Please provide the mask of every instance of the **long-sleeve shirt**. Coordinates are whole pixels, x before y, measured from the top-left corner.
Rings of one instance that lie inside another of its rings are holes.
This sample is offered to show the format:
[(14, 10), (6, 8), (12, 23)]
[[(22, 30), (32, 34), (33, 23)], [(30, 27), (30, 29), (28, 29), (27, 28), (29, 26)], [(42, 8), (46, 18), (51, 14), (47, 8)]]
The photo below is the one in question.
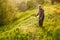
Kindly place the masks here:
[(39, 9), (39, 11), (37, 15), (39, 15), (39, 19), (43, 19), (44, 17), (44, 10), (43, 9)]

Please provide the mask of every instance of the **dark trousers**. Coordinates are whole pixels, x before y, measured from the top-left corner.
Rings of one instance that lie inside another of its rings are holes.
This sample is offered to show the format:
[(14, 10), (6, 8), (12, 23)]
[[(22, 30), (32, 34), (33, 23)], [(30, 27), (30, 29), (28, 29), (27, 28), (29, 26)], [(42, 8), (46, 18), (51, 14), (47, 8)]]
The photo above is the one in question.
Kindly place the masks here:
[(39, 26), (42, 27), (43, 25), (44, 17), (41, 19), (39, 19)]

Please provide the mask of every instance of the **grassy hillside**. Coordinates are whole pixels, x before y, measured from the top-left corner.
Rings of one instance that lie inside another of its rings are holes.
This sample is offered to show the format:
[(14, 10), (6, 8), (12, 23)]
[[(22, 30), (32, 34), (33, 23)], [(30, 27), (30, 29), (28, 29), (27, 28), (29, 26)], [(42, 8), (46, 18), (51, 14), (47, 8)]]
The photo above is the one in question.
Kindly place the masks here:
[(5, 26), (0, 28), (0, 40), (60, 40), (60, 5), (52, 5), (54, 6), (50, 5), (45, 5), (44, 7), (45, 13), (44, 26), (44, 28), (42, 28), (38, 26), (38, 17), (35, 17), (34, 14), (37, 14), (38, 10), (39, 9), (28, 10), (25, 12), (20, 12), (16, 14), (18, 15), (16, 15), (18, 20), (11, 24), (7, 25), (5, 25)]

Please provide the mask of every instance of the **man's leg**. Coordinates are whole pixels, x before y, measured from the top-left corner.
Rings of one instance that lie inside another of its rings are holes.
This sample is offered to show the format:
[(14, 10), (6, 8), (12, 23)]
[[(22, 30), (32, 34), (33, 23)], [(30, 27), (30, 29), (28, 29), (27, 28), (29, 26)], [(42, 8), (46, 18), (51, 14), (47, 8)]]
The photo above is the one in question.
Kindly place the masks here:
[(43, 26), (44, 16), (43, 18), (39, 20), (39, 26), (43, 27), (41, 26)]
[(42, 27), (43, 26), (42, 21), (43, 20), (39, 20), (39, 26)]

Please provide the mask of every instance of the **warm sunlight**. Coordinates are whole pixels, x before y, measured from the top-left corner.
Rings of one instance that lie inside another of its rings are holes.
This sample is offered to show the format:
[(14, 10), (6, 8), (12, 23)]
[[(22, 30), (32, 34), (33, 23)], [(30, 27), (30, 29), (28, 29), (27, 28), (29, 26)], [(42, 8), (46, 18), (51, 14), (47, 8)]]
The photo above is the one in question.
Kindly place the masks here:
[(0, 0), (0, 40), (60, 40), (60, 0)]

